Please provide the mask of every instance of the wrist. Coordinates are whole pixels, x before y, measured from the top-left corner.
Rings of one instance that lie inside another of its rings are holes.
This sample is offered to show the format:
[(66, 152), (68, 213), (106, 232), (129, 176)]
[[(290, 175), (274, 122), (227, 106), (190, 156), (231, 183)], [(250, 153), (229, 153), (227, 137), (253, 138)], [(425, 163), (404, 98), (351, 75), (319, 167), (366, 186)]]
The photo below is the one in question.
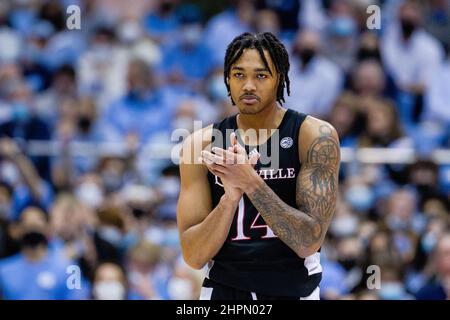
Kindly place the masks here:
[(245, 189), (244, 189), (246, 194), (249, 195), (253, 194), (256, 190), (257, 190), (265, 183), (263, 179), (258, 175), (257, 171), (253, 170), (252, 171), (247, 180), (246, 181)]
[(236, 207), (237, 207), (242, 196), (238, 198), (231, 197), (226, 193), (221, 197), (220, 202), (220, 204), (224, 210), (230, 210), (234, 211)]

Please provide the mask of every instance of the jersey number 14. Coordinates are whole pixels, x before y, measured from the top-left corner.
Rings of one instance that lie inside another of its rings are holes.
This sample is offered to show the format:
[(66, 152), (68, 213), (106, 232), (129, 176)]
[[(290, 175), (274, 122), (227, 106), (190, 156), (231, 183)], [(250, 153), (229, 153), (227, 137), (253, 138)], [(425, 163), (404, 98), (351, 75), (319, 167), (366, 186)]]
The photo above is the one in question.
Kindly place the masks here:
[[(237, 241), (246, 240), (250, 240), (253, 238), (246, 236), (244, 228), (245, 214), (245, 204), (243, 196), (240, 200), (238, 207), (238, 213), (236, 221), (237, 221), (237, 235), (230, 240)], [(260, 238), (263, 239), (275, 238), (277, 237), (272, 230), (268, 225), (264, 224), (257, 225), (256, 223), (260, 215), (259, 211), (258, 213), (253, 221), (250, 226), (250, 229), (266, 229), (266, 233)]]

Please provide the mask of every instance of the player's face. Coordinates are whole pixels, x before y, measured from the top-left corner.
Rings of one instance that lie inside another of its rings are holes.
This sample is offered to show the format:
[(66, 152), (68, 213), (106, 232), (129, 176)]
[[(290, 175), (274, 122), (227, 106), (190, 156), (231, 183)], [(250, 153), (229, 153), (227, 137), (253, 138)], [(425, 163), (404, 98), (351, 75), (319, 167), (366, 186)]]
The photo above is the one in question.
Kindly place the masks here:
[(232, 98), (241, 113), (246, 114), (255, 114), (267, 107), (276, 103), (276, 95), (279, 76), (268, 52), (264, 50), (265, 57), (272, 73), (272, 76), (269, 71), (265, 66), (260, 56), (259, 52), (255, 49), (245, 49), (241, 56), (231, 67), (229, 80), (230, 89)]

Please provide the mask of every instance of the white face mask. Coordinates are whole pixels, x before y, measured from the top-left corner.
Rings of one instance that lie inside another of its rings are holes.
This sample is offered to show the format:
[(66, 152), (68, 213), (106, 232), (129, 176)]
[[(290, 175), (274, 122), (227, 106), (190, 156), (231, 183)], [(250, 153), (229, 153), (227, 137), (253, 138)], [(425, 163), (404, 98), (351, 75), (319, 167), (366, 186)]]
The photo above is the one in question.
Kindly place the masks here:
[(356, 233), (358, 228), (359, 221), (358, 218), (353, 215), (347, 215), (349, 216), (338, 217), (332, 221), (330, 228), (331, 233), (332, 233), (336, 236), (341, 237), (350, 236)]
[(180, 278), (178, 277), (173, 277), (169, 282), (168, 287), (168, 291), (171, 298), (175, 300), (188, 300), (193, 299), (192, 293), (193, 289), (193, 286), (191, 282), (187, 279)]
[(9, 184), (13, 186), (19, 183), (21, 179), (20, 178), (20, 174), (15, 164), (12, 163), (8, 161), (4, 161), (1, 166), (0, 169), (0, 174), (3, 179), (4, 180)]
[(100, 300), (121, 300), (125, 299), (125, 289), (123, 285), (119, 282), (113, 281), (100, 281), (94, 285), (93, 292), (95, 299)]
[(119, 26), (118, 32), (118, 36), (119, 38), (122, 42), (131, 43), (137, 40), (141, 37), (142, 33), (142, 30), (138, 22), (126, 22)]
[(77, 198), (82, 202), (88, 205), (93, 208), (96, 208), (102, 203), (103, 199), (103, 193), (101, 189), (97, 184), (90, 182), (86, 182), (78, 186), (78, 187), (75, 192)]

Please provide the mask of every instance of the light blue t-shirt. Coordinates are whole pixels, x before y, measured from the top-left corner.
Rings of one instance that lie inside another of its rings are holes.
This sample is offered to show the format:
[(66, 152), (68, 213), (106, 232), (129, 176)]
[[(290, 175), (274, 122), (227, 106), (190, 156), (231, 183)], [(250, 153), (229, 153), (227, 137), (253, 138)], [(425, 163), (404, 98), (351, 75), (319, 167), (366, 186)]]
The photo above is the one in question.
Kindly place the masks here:
[(73, 274), (68, 267), (73, 264), (70, 260), (66, 258), (62, 250), (49, 249), (47, 254), (40, 262), (29, 262), (22, 253), (0, 260), (0, 294), (3, 299), (8, 300), (58, 300), (87, 299), (89, 296), (89, 287), (85, 281), (80, 280), (80, 288), (70, 288), (70, 280), (68, 285), (68, 279)]

